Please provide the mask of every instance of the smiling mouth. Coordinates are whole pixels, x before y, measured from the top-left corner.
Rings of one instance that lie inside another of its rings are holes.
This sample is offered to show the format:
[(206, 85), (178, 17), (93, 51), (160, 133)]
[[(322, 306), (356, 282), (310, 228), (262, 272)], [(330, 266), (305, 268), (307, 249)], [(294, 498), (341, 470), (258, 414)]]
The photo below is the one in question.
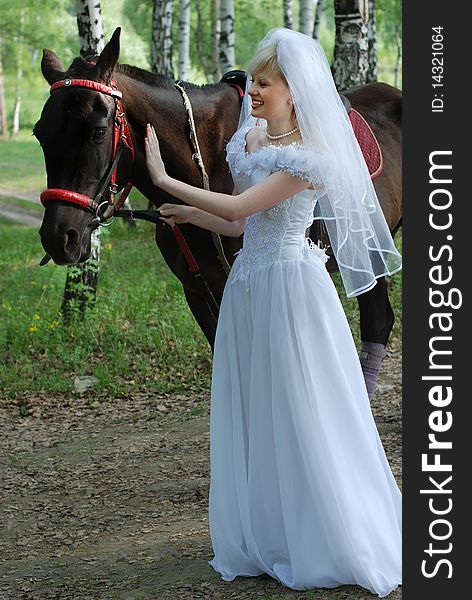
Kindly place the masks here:
[(255, 100), (252, 100), (252, 104), (251, 105), (253, 109), (258, 108), (264, 104), (263, 102)]

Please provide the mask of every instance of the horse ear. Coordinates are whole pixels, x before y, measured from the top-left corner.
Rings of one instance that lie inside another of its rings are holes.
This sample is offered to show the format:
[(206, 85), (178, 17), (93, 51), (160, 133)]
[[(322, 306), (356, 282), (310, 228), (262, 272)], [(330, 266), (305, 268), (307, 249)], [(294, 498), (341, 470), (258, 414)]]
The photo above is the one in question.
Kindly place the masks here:
[(96, 63), (96, 67), (97, 79), (109, 84), (113, 70), (118, 60), (120, 49), (120, 38), (121, 28), (119, 27), (115, 29), (115, 30), (110, 40), (106, 45)]
[(48, 49), (43, 49), (43, 56), (41, 62), (41, 68), (43, 75), (48, 83), (51, 85), (56, 82), (64, 78), (65, 76), (64, 66), (58, 56), (52, 51)]

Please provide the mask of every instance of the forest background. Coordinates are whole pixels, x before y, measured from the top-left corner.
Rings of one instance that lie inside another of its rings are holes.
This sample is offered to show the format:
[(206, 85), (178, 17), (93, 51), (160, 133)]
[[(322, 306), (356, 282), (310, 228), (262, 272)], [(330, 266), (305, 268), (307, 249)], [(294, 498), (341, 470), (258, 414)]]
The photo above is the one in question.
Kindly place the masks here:
[[(49, 93), (48, 87), (41, 74), (40, 63), (43, 48), (53, 49), (66, 66), (81, 52), (77, 30), (77, 9), (75, 0), (0, 0), (0, 77), (3, 81), (7, 123), (7, 131), (12, 135), (14, 110), (20, 99), (21, 107), (18, 129), (30, 132)], [(117, 25), (122, 27), (120, 62), (150, 70), (153, 0), (102, 0), (101, 7), (104, 33), (107, 42)], [(282, 0), (261, 0), (255, 3), (248, 0), (234, 0), (235, 68), (244, 68), (260, 40), (270, 29), (284, 24), (284, 9)], [(375, 0), (378, 80), (401, 87), (401, 0)], [(212, 0), (191, 0), (190, 5), (190, 81), (199, 84), (207, 83), (205, 64), (210, 62), (212, 42), (211, 19)], [(335, 36), (334, 3), (330, 0), (323, 0), (319, 38), (330, 60), (332, 56)], [(172, 29), (174, 66), (177, 67), (177, 53), (179, 2), (174, 0)], [(293, 1), (294, 28), (299, 29), (301, 3)]]

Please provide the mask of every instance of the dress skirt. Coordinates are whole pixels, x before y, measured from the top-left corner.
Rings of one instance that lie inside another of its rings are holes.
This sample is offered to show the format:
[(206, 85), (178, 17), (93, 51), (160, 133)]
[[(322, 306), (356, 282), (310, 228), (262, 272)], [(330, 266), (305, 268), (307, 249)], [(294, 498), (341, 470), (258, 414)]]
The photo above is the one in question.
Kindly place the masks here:
[(301, 259), (283, 260), (254, 268), (243, 274), (238, 255), (224, 291), (215, 343), (211, 396), (211, 471), (209, 521), (214, 557), (209, 563), (225, 580), (267, 573), (287, 587), (297, 590), (336, 587), (345, 584), (357, 584), (384, 598), (401, 583), (401, 494), (390, 468), (376, 428), (352, 334), (334, 285), (320, 257), (309, 251)]

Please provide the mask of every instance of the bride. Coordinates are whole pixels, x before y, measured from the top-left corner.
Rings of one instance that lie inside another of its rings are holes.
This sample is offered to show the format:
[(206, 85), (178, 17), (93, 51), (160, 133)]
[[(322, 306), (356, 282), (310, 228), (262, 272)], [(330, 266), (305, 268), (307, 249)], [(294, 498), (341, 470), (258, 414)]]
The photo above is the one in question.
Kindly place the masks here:
[(210, 564), (225, 580), (267, 573), (287, 587), (298, 590), (357, 584), (384, 598), (401, 583), (401, 493), (392, 474), (374, 422), (359, 360), (345, 314), (333, 283), (325, 267), (327, 253), (304, 236), (315, 210), (324, 219), (348, 297), (373, 288), (378, 277), (400, 270), (401, 265), (362, 156), (336, 90), (322, 47), (306, 35), (278, 28), (266, 35), (248, 68), (250, 75), (238, 129), (227, 146), (227, 158), (235, 185), (233, 196), (197, 189), (167, 175), (154, 129), (148, 124), (146, 143), (147, 166), (153, 183), (185, 204), (163, 204), (159, 211), (169, 225), (188, 222), (228, 236), (244, 235), (243, 247), (238, 254), (224, 290), (215, 342), (211, 392), (209, 524), (214, 554)]

